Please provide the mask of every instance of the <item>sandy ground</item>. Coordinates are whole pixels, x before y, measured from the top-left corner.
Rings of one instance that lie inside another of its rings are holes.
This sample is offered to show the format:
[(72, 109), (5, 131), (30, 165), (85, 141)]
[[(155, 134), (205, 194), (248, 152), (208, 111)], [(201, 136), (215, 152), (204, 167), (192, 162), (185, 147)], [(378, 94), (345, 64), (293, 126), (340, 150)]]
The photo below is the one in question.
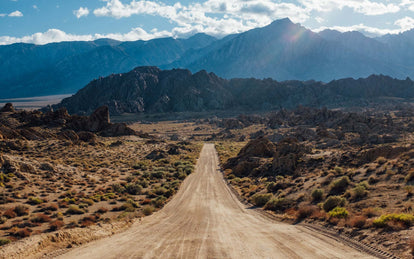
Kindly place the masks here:
[(37, 97), (15, 98), (5, 99), (0, 99), (0, 107), (3, 107), (6, 103), (11, 102), (15, 108), (29, 110), (39, 109), (45, 107), (45, 106), (59, 103), (61, 100), (72, 95), (73, 94), (64, 94), (62, 95), (41, 96)]
[(59, 258), (210, 258), (372, 258), (326, 236), (299, 226), (276, 222), (251, 209), (242, 204), (229, 189), (223, 179), (218, 166), (218, 158), (213, 144), (205, 144), (197, 164), (196, 171), (185, 180), (180, 190), (164, 209), (138, 222), (125, 232), (75, 248), (64, 254)]

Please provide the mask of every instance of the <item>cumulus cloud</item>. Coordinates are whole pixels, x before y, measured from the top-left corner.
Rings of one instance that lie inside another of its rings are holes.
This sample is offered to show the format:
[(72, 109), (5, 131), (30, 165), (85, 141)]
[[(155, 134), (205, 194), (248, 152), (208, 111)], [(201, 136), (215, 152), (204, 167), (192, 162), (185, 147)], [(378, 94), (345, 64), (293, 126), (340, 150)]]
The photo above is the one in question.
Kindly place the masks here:
[(11, 17), (22, 17), (23, 15), (20, 11), (16, 10), (16, 11), (12, 12), (7, 16)]
[(84, 16), (87, 16), (89, 13), (89, 9), (86, 7), (81, 7), (77, 10), (74, 10), (73, 13), (78, 19)]
[(401, 28), (401, 31), (404, 31), (409, 30), (414, 28), (414, 19), (410, 17), (405, 17), (403, 18), (398, 20), (393, 23)]
[(134, 15), (143, 14), (158, 16), (168, 19), (172, 23), (177, 25), (173, 32), (179, 35), (189, 33), (196, 30), (200, 32), (210, 33), (216, 36), (222, 36), (227, 34), (240, 32), (257, 27), (264, 26), (277, 19), (289, 17), (295, 22), (305, 22), (309, 17), (309, 12), (302, 7), (291, 3), (276, 3), (272, 0), (236, 0), (231, 2), (224, 0), (210, 0), (200, 3), (196, 2), (185, 6), (178, 2), (172, 5), (165, 4), (165, 3), (146, 0), (133, 0), (128, 3), (124, 3), (119, 0), (106, 0), (106, 5), (93, 11), (96, 16), (102, 16), (113, 17), (118, 19)]

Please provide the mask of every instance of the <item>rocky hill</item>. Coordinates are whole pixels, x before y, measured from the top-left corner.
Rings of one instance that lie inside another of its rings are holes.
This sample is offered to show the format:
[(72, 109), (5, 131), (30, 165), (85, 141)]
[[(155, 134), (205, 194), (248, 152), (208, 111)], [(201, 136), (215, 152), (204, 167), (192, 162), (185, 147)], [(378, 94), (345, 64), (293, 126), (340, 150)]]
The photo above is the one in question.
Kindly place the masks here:
[(174, 112), (224, 110), (235, 109), (243, 111), (266, 111), (282, 108), (293, 108), (299, 105), (314, 107), (361, 107), (412, 102), (414, 97), (414, 83), (411, 79), (401, 80), (381, 75), (373, 75), (364, 79), (346, 79), (336, 80), (326, 83), (311, 81), (288, 81), (280, 82), (269, 79), (260, 80), (256, 79), (224, 79), (203, 70), (193, 74), (188, 70), (181, 69), (161, 70), (156, 67), (138, 67), (128, 73), (111, 75), (105, 78), (100, 78), (91, 82), (84, 88), (74, 95), (53, 106), (53, 110), (64, 107), (71, 113), (88, 114), (103, 105), (108, 106), (111, 114), (150, 112)]

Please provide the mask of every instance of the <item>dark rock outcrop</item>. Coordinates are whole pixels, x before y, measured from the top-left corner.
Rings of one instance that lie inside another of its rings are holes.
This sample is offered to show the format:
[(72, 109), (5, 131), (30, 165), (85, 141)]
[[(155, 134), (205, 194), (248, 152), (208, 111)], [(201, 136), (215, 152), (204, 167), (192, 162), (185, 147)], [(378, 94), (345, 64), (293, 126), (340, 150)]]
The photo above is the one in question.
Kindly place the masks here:
[(6, 103), (4, 107), (0, 109), (0, 112), (14, 112), (15, 110), (12, 104), (13, 103)]
[[(282, 107), (291, 109), (301, 105), (312, 107), (363, 107), (411, 102), (414, 97), (414, 83), (411, 79), (399, 80), (380, 75), (374, 75), (364, 79), (356, 79), (348, 78), (325, 83), (312, 81), (308, 82), (290, 81), (279, 82), (271, 79), (238, 79), (226, 80), (203, 70), (194, 74), (187, 70), (182, 69), (162, 70), (156, 67), (138, 67), (128, 73), (111, 75), (105, 78), (100, 78), (91, 82), (85, 87), (72, 96), (65, 99), (59, 104), (53, 106), (54, 110), (65, 106), (71, 114), (90, 114), (100, 106), (107, 106), (111, 114), (132, 113), (142, 113), (201, 111), (224, 110), (263, 111), (278, 110)], [(243, 128), (255, 123), (260, 122), (260, 118), (252, 116), (239, 116), (239, 118), (222, 120), (222, 127), (229, 129)], [(307, 115), (310, 123), (329, 120), (334, 123), (338, 121), (333, 110), (322, 109), (316, 114), (310, 114), (304, 109), (302, 115)], [(275, 129), (284, 125), (289, 126), (285, 119), (289, 112), (282, 109), (279, 113), (269, 119), (266, 124), (271, 128)], [(366, 128), (364, 124), (358, 124), (360, 118), (354, 118), (350, 117), (341, 122), (346, 128), (365, 132)]]

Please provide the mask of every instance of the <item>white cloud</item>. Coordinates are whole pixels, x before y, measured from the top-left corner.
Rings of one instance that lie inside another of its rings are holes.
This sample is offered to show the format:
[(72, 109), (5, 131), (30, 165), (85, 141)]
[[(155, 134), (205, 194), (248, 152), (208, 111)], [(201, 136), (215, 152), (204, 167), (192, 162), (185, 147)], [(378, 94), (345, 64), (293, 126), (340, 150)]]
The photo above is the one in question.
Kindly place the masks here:
[(0, 12), (0, 17), (4, 17), (8, 15), (7, 14), (1, 13)]
[(73, 41), (91, 41), (102, 38), (109, 38), (121, 41), (149, 40), (154, 38), (167, 37), (173, 36), (172, 32), (164, 31), (159, 31), (155, 29), (150, 32), (147, 32), (141, 28), (133, 28), (130, 32), (123, 34), (117, 33), (103, 34), (83, 35), (79, 35), (69, 34), (63, 31), (56, 29), (50, 29), (43, 33), (36, 33), (32, 35), (26, 36), (20, 38), (16, 37), (4, 36), (0, 36), (0, 45), (6, 45), (14, 43), (31, 43), (35, 44), (40, 45), (46, 44), (54, 42)]
[(354, 25), (350, 26), (336, 26), (328, 27), (324, 26), (316, 29), (312, 31), (318, 32), (322, 31), (326, 29), (336, 30), (341, 32), (356, 31), (364, 32), (367, 34), (375, 36), (379, 36), (387, 34), (397, 34), (414, 28), (414, 19), (410, 17), (405, 17), (394, 22), (394, 26), (395, 25), (399, 27), (398, 29), (384, 29), (373, 27), (367, 26), (363, 24)]
[(124, 3), (119, 0), (106, 0), (106, 5), (93, 11), (96, 16), (105, 16), (117, 18), (129, 17), (133, 15), (144, 14), (163, 17), (167, 19), (172, 23), (178, 25), (172, 32), (179, 34), (186, 34), (192, 31), (210, 33), (216, 36), (222, 36), (227, 34), (240, 32), (257, 27), (264, 26), (277, 19), (289, 17), (295, 22), (304, 22), (309, 18), (309, 14), (307, 10), (301, 7), (291, 3), (276, 3), (272, 0), (236, 0), (231, 2), (224, 0), (209, 0), (202, 3), (194, 3), (184, 6), (178, 2), (173, 5), (169, 5), (164, 3), (146, 0), (133, 0), (128, 3)]
[(381, 2), (366, 0), (298, 0), (298, 2), (302, 4), (310, 10), (321, 12), (329, 12), (335, 10), (341, 10), (346, 7), (351, 9), (355, 12), (370, 16), (375, 15), (381, 15), (389, 13), (396, 13), (400, 11), (400, 8), (398, 4), (391, 3), (385, 4)]
[(81, 7), (77, 10), (74, 10), (73, 13), (78, 19), (84, 16), (87, 16), (89, 13), (89, 11), (87, 7)]
[(33, 9), (36, 9), (37, 11), (38, 7), (37, 5), (33, 5), (33, 7), (32, 5)]
[(12, 12), (7, 16), (11, 17), (22, 17), (23, 15), (20, 11), (16, 10), (16, 11)]
[(396, 21), (395, 21), (394, 25), (396, 25), (400, 27), (402, 32), (403, 31), (409, 30), (414, 28), (414, 19), (410, 17), (405, 17)]

